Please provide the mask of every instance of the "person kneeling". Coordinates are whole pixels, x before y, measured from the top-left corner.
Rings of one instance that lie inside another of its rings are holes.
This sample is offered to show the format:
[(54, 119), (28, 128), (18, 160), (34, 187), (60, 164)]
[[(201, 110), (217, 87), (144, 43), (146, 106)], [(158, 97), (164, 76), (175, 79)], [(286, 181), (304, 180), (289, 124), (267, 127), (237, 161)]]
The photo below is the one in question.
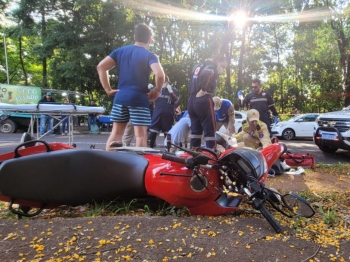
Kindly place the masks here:
[[(252, 109), (247, 112), (247, 122), (242, 125), (242, 131), (235, 136), (237, 140), (243, 139), (243, 143), (245, 147), (249, 147), (255, 149), (264, 148), (272, 144), (270, 139), (270, 135), (266, 124), (258, 119), (260, 116), (258, 110)], [(240, 142), (239, 146), (243, 146)]]

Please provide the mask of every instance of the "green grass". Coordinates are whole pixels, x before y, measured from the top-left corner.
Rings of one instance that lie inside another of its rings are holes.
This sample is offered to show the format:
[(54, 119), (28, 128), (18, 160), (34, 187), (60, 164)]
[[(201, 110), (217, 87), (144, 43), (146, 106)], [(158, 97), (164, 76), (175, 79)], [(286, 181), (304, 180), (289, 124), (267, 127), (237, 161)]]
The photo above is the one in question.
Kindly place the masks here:
[(324, 211), (322, 207), (319, 208), (321, 215), (322, 213), (322, 219), (326, 224), (333, 225), (338, 221), (338, 217), (335, 209), (329, 209), (326, 211)]

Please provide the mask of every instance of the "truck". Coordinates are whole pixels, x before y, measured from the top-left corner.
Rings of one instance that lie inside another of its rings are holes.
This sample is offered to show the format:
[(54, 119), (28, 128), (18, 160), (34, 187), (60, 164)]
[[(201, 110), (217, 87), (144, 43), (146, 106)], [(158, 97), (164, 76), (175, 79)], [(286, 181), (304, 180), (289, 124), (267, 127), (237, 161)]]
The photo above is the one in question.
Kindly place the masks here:
[(319, 148), (322, 151), (326, 153), (334, 153), (339, 149), (350, 150), (350, 106), (349, 106), (339, 111), (322, 114), (317, 118), (315, 122), (314, 133), (313, 138), (315, 143)]
[[(0, 84), (0, 103), (19, 104), (37, 104), (40, 100), (42, 96), (42, 90), (40, 87), (15, 85)], [(2, 110), (0, 105), (0, 133), (15, 133), (19, 129), (27, 129), (29, 126), (31, 118), (31, 115), (27, 114), (12, 112)]]

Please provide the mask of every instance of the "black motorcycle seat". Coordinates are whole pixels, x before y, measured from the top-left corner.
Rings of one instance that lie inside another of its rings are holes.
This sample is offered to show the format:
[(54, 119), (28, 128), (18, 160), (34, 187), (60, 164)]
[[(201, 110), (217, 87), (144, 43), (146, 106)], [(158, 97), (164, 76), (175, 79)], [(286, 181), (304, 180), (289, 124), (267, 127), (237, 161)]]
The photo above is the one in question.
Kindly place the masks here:
[(4, 161), (0, 167), (0, 194), (15, 199), (35, 201), (45, 204), (80, 205), (94, 201), (99, 202), (106, 200), (110, 201), (120, 197), (138, 197), (147, 195), (144, 179), (146, 169), (148, 165), (148, 160), (138, 154), (131, 152), (111, 152), (99, 150), (86, 150), (70, 149), (32, 155)]

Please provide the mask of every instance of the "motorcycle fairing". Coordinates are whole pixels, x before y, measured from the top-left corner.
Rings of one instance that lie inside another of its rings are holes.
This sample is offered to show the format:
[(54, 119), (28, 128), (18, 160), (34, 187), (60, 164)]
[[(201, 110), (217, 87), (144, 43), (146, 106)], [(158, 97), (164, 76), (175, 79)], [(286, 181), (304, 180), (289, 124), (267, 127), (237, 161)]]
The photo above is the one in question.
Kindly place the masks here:
[(100, 202), (104, 200), (110, 201), (120, 197), (139, 197), (147, 195), (144, 184), (144, 177), (148, 162), (145, 158), (137, 154), (129, 152), (113, 152), (94, 150), (62, 150), (51, 152), (32, 155), (21, 158), (12, 159), (4, 161), (0, 166), (0, 200), (6, 200), (10, 199), (32, 201), (40, 203), (66, 205), (76, 205), (85, 204), (93, 201)]

